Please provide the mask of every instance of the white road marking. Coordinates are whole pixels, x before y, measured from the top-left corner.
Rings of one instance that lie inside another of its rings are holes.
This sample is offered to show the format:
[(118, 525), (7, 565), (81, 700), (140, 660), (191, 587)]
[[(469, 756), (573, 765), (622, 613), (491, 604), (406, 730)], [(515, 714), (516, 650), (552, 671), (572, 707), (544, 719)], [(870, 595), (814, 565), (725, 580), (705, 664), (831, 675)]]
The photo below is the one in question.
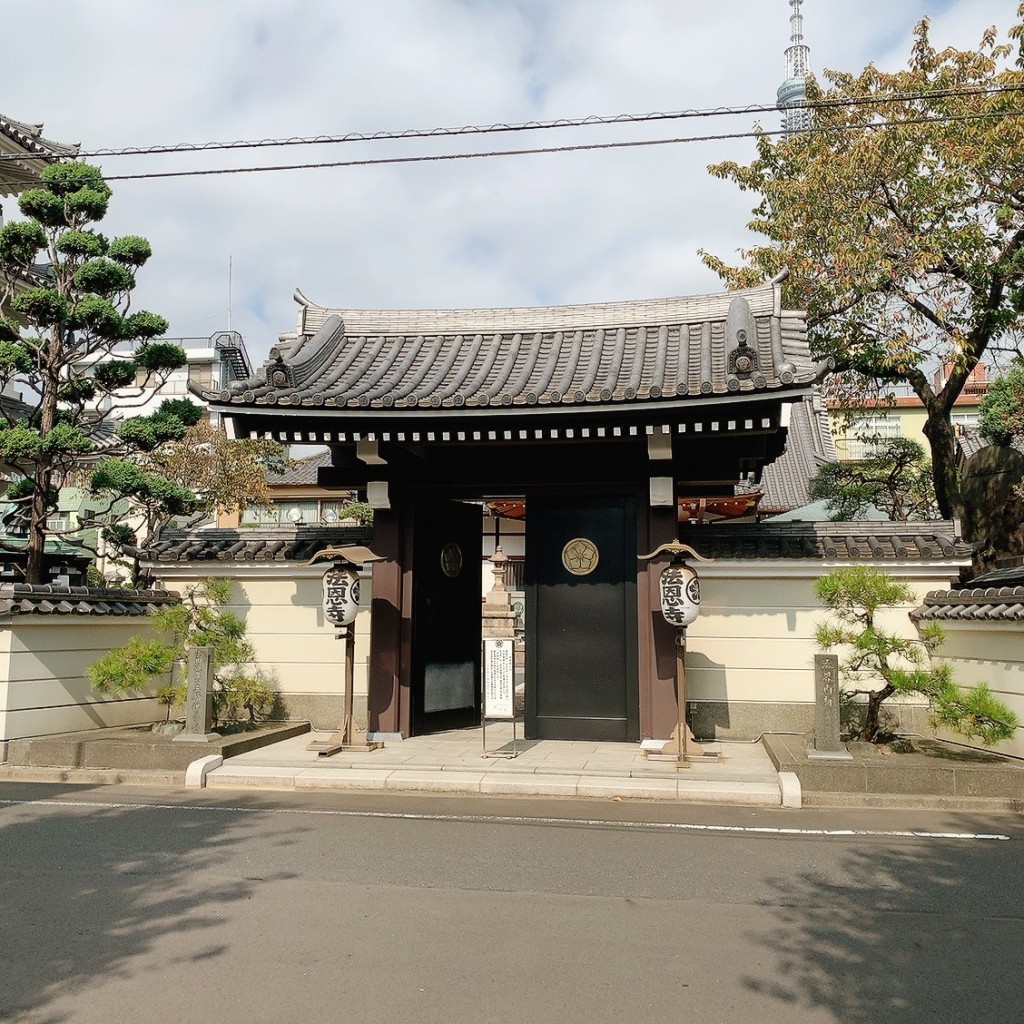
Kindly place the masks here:
[(0, 799), (0, 805), (138, 810), (198, 811), (229, 813), (282, 814), (471, 823), (611, 827), (639, 830), (843, 838), (903, 838), (990, 841), (1010, 841), (1010, 835), (994, 833), (938, 832), (911, 830), (874, 830), (725, 825), (693, 823), (654, 822), (499, 815), (465, 815), (401, 812), (298, 808), (266, 808), (217, 805), (163, 804), (53, 800), (20, 800)]

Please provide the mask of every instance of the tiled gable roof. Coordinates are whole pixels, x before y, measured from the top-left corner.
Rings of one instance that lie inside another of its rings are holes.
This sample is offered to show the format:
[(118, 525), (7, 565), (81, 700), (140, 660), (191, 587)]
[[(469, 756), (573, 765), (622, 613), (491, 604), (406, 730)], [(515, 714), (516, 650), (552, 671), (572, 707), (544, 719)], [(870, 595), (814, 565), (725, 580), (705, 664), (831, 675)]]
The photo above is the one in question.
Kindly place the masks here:
[(47, 139), (42, 136), (43, 125), (21, 122), (0, 114), (0, 133), (32, 155), (53, 158), (76, 156), (80, 149), (80, 143), (64, 144)]
[(726, 523), (703, 526), (680, 527), (680, 539), (691, 545), (702, 555), (716, 559), (804, 559), (846, 562), (962, 561), (969, 558), (972, 548), (955, 539), (952, 522), (912, 523), (872, 522), (775, 522), (769, 520), (761, 523)]
[[(967, 460), (991, 444), (977, 429), (965, 429), (957, 435), (957, 448), (962, 459)], [(1024, 455), (1024, 438), (1018, 438), (1013, 439), (1011, 446)]]
[(304, 458), (296, 460), (294, 464), (280, 473), (267, 474), (267, 482), (270, 487), (299, 486), (317, 485), (319, 469), (332, 466), (332, 456), (329, 449)]
[(62, 158), (73, 158), (78, 154), (80, 147), (78, 143), (69, 145), (56, 142), (42, 137), (42, 124), (30, 124), (18, 121), (0, 114), (0, 152), (5, 158), (0, 166), (0, 195), (12, 195), (34, 186), (46, 164)]
[(1024, 565), (989, 572), (976, 578), (966, 587), (931, 592), (924, 598), (924, 604), (913, 611), (910, 616), (917, 621), (989, 621), (1024, 622)]
[(771, 515), (805, 506), (810, 502), (809, 489), (824, 464), (835, 460), (836, 454), (827, 414), (819, 398), (815, 395), (793, 404), (785, 451), (776, 461), (765, 467), (759, 484), (743, 485), (737, 488), (738, 494), (761, 490), (764, 496), (759, 506), (760, 515)]
[(57, 585), (35, 585), (3, 582), (0, 586), (0, 616), (7, 617), (26, 614), (49, 615), (116, 616), (122, 617), (147, 615), (158, 608), (180, 601), (179, 595), (173, 592), (61, 586)]
[(300, 527), (289, 529), (224, 529), (166, 530), (139, 555), (149, 563), (220, 561), (256, 562), (305, 562), (324, 547), (369, 544), (372, 538), (372, 530), (365, 527), (334, 526), (330, 527)]
[(774, 282), (759, 288), (719, 295), (572, 306), (475, 310), (332, 310), (305, 303), (301, 334), (295, 341), (272, 348), (268, 362), (254, 377), (219, 391), (193, 389), (211, 404), (230, 407), (297, 406), (323, 410), (324, 414), (367, 411), (452, 410), (532, 406), (567, 408), (586, 405), (623, 405), (722, 396), (752, 397), (807, 386), (828, 368), (811, 361), (805, 313), (780, 310), (780, 283)]

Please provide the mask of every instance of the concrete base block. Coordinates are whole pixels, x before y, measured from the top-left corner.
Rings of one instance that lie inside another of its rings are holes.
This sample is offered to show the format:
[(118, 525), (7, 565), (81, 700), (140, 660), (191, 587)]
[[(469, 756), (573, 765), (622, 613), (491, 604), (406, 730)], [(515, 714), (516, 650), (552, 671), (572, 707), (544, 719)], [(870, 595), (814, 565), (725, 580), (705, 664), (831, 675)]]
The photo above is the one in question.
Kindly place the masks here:
[(190, 763), (186, 769), (185, 776), (185, 788), (205, 788), (207, 774), (213, 769), (221, 766), (225, 762), (220, 754), (200, 758)]
[[(340, 690), (336, 693), (323, 694), (311, 693), (279, 693), (272, 717), (288, 721), (309, 721), (314, 730), (331, 732), (339, 728), (344, 716), (344, 699)], [(355, 693), (353, 697), (353, 711), (356, 728), (365, 729), (367, 722), (367, 694)]]
[[(814, 725), (814, 703), (688, 700), (687, 705), (691, 728), (697, 739), (742, 740), (754, 739), (764, 734), (812, 734)], [(885, 707), (885, 725), (889, 732), (931, 734), (928, 708), (916, 705), (893, 705)]]

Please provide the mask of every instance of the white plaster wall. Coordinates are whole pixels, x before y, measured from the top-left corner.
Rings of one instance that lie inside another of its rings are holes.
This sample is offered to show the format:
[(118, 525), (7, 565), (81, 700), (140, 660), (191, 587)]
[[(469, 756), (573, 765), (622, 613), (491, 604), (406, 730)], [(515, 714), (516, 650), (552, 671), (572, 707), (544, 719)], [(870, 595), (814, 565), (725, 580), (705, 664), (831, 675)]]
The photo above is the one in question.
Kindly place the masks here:
[(28, 614), (0, 626), (0, 741), (104, 727), (124, 726), (160, 721), (165, 715), (165, 708), (153, 697), (156, 687), (140, 695), (118, 699), (106, 699), (92, 691), (85, 675), (86, 667), (114, 647), (121, 646), (135, 634), (148, 635), (150, 628), (145, 617), (117, 618)]
[(481, 589), (483, 597), (490, 592), (494, 584), (493, 565), (490, 559), (499, 543), (506, 557), (525, 558), (525, 523), (517, 520), (497, 520), (484, 518), (483, 559), (481, 575)]
[[(688, 700), (814, 705), (814, 629), (827, 615), (814, 597), (814, 579), (841, 564), (810, 567), (805, 560), (757, 562), (747, 560), (699, 566), (702, 583), (702, 613), (689, 629), (686, 660)], [(232, 609), (246, 620), (259, 665), (282, 694), (339, 695), (343, 692), (345, 644), (334, 638), (336, 630), (324, 617), (320, 606), (322, 566), (308, 567), (236, 562), (153, 566), (169, 588), (180, 591), (210, 575), (232, 578)], [(880, 622), (911, 637), (917, 633), (907, 613), (930, 591), (949, 587), (958, 565), (909, 563), (889, 570), (910, 587), (916, 598), (904, 608), (885, 613)], [(355, 696), (367, 695), (371, 589), (368, 575), (361, 586), (361, 608), (356, 624)]]
[[(833, 569), (845, 566), (826, 564), (816, 571), (804, 562), (764, 561), (759, 563), (718, 561), (710, 565), (697, 565), (702, 585), (701, 614), (687, 630), (686, 680), (688, 701), (710, 701), (815, 704), (813, 656), (820, 652), (814, 641), (815, 626), (829, 617), (814, 595), (815, 580)], [(949, 566), (916, 566), (909, 564), (895, 568), (892, 573), (908, 585), (916, 598), (904, 607), (880, 614), (879, 623), (886, 628), (914, 638), (917, 632), (907, 614), (929, 590), (948, 586), (955, 569)]]
[[(339, 630), (322, 613), (322, 577), (329, 563), (313, 567), (235, 562), (220, 565), (208, 563), (179, 566), (153, 565), (153, 569), (168, 588), (181, 592), (211, 576), (231, 578), (231, 597), (228, 608), (247, 623), (247, 637), (256, 648), (256, 663), (277, 691), (291, 695), (342, 695), (345, 676), (345, 641), (334, 638)], [(368, 574), (361, 576), (361, 602), (356, 624), (354, 695), (367, 695), (371, 582)]]
[[(954, 620), (941, 623), (948, 637), (941, 650), (942, 657), (953, 666), (955, 681), (963, 686), (970, 687), (983, 683), (1024, 722), (1024, 623), (1000, 622), (963, 622)], [(1024, 726), (1020, 726), (1013, 738), (994, 747), (999, 752), (1024, 757)], [(938, 734), (943, 738), (963, 743), (965, 738), (955, 733), (943, 731)]]

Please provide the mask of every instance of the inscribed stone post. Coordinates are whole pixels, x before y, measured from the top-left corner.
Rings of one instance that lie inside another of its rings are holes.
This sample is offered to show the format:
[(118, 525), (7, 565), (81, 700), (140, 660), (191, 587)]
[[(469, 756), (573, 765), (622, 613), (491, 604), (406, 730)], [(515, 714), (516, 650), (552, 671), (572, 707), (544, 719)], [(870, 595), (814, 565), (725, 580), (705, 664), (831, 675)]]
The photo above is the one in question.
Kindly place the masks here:
[(213, 714), (213, 647), (195, 647), (188, 651), (188, 681), (185, 728), (175, 739), (197, 741), (220, 738), (212, 732)]
[(814, 738), (814, 750), (808, 752), (808, 757), (837, 758), (850, 757), (841, 741), (840, 734), (839, 670), (837, 655), (819, 654), (815, 656), (815, 682), (816, 696)]

